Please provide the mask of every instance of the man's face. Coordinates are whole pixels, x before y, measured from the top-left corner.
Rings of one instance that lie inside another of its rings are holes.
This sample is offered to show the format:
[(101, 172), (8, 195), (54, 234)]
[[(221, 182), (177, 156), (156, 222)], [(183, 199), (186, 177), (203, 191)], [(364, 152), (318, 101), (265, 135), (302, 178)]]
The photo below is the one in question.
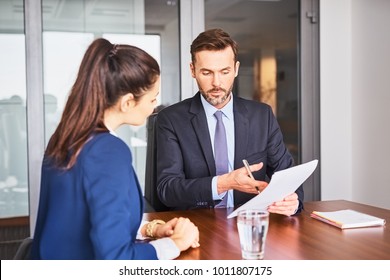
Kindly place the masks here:
[(227, 104), (230, 99), (232, 89), (234, 80), (238, 73), (239, 63), (234, 61), (234, 54), (230, 46), (220, 51), (209, 51), (207, 50), (201, 51), (195, 54), (196, 61), (190, 65), (192, 77), (196, 79), (199, 89), (199, 90), (203, 96), (210, 104), (219, 109), (223, 108)]

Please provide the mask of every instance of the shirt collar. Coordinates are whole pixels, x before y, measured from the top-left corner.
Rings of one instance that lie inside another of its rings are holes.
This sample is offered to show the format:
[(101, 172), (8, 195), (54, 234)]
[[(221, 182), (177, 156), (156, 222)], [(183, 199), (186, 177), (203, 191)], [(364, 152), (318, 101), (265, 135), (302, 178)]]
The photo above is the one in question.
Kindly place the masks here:
[(213, 117), (214, 113), (219, 110), (223, 112), (223, 113), (229, 120), (233, 120), (233, 93), (231, 93), (231, 98), (229, 101), (222, 109), (218, 109), (209, 103), (207, 101), (203, 96), (204, 95), (200, 94), (202, 104), (205, 111), (206, 115), (208, 118)]
[(114, 136), (118, 137), (118, 135), (115, 131), (111, 130), (109, 130), (109, 133)]

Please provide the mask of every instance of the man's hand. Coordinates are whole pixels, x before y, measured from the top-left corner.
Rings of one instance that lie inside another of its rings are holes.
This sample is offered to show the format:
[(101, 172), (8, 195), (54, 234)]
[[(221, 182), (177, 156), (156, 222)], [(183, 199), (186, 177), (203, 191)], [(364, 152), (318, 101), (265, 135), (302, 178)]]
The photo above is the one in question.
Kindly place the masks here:
[[(218, 194), (222, 193), (231, 189), (234, 189), (239, 191), (248, 193), (257, 194), (263, 190), (268, 184), (267, 182), (255, 180), (250, 178), (248, 173), (244, 166), (241, 168), (237, 169), (225, 174), (218, 176), (217, 186)], [(263, 163), (250, 165), (251, 172), (258, 171), (263, 167)]]
[(275, 213), (284, 215), (289, 216), (295, 214), (298, 209), (299, 203), (298, 196), (296, 193), (292, 193), (286, 197), (281, 201), (275, 202), (267, 208), (270, 213)]

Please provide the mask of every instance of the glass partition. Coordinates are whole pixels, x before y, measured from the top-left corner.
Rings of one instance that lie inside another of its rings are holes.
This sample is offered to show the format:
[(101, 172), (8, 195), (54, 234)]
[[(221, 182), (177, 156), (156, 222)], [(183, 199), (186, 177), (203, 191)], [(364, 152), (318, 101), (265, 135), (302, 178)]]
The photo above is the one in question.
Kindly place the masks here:
[(0, 108), (0, 218), (14, 217), (19, 216), (27, 216), (29, 212), (28, 205), (27, 162), (27, 143), (26, 120), (26, 68), (23, 0), (17, 1), (1, 1), (0, 4)]

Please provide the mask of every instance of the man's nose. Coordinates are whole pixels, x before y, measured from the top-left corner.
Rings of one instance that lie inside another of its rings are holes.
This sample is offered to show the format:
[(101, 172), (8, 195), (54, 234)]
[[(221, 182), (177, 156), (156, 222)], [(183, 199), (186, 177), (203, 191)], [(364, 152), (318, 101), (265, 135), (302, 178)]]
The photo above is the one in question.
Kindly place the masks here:
[(221, 85), (221, 81), (220, 76), (219, 74), (215, 74), (213, 77), (213, 81), (211, 82), (213, 82), (213, 86), (216, 87), (220, 87)]

